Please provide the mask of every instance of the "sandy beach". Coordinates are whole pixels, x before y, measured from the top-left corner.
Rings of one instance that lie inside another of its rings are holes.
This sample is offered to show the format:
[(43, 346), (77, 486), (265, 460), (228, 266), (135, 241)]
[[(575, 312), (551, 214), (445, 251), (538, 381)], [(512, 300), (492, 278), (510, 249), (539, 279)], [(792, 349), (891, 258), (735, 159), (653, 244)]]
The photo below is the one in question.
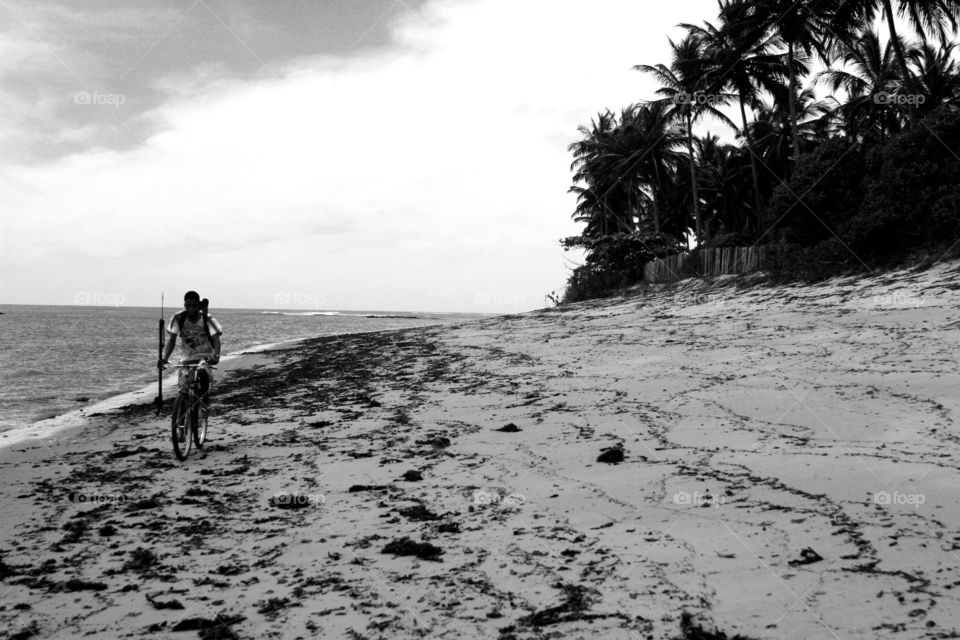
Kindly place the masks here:
[(453, 326), (321, 338), (242, 357), (217, 385), (210, 439), (203, 452), (177, 463), (170, 448), (168, 422), (143, 405), (96, 417), (92, 425), (0, 450), (0, 627), (7, 638), (613, 638), (960, 638), (960, 436), (953, 416), (960, 407), (960, 264), (948, 262), (932, 268), (807, 286), (748, 286), (745, 279), (637, 288), (628, 296)]

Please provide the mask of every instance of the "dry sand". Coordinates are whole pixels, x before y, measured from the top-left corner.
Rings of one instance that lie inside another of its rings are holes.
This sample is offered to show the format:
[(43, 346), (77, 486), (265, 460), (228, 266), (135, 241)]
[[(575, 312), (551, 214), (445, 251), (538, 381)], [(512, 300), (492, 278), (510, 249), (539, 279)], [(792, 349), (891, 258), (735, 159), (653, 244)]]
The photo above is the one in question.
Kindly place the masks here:
[(960, 638), (960, 522), (957, 412), (960, 268), (954, 262), (925, 271), (835, 281), (815, 287), (737, 287), (730, 281), (649, 288), (625, 297), (456, 326), (318, 339), (248, 357), (220, 380), (209, 445), (181, 464), (172, 455), (166, 422), (142, 406), (103, 416), (82, 429), (9, 447), (0, 454), (0, 633), (12, 638), (138, 637), (155, 638), (688, 638)]

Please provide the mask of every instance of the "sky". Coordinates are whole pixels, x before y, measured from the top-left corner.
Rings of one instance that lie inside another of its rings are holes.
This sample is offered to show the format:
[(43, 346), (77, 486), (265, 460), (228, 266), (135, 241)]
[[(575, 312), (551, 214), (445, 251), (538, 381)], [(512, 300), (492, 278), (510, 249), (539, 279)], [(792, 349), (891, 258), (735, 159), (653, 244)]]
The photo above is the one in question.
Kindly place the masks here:
[(679, 37), (678, 23), (715, 20), (715, 0), (652, 3), (633, 0), (253, 0), (100, 0), (96, 3), (50, 0), (0, 0), (0, 251), (0, 303), (154, 306), (193, 288), (219, 308), (429, 311), (511, 313), (546, 307), (545, 294), (559, 291), (582, 255), (564, 251), (558, 241), (581, 230), (573, 221), (569, 146), (596, 113), (655, 97), (656, 83), (631, 67), (669, 61), (668, 36)]

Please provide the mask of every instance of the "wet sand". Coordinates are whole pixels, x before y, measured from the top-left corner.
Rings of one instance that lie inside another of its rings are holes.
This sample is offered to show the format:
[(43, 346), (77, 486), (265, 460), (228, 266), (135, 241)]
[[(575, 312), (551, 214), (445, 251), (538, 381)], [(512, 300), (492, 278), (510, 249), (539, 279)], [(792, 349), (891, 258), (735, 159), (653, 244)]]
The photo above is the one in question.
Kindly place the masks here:
[(183, 463), (173, 459), (167, 423), (146, 406), (128, 407), (55, 439), (36, 439), (0, 451), (0, 626), (9, 637), (404, 638), (911, 638), (957, 637), (960, 627), (960, 493), (960, 434), (954, 420), (960, 401), (958, 264), (803, 287), (737, 287), (730, 281), (638, 289), (629, 296), (454, 326), (321, 338), (247, 357), (220, 378), (208, 445)]

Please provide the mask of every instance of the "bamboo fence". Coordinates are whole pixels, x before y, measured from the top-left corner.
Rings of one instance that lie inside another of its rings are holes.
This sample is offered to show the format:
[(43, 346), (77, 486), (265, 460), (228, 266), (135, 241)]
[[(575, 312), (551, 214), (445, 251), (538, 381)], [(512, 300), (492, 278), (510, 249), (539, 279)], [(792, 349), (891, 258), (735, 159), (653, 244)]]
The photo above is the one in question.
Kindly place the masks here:
[(644, 266), (644, 280), (649, 283), (677, 281), (685, 277), (696, 276), (714, 276), (746, 273), (765, 269), (773, 247), (766, 246), (704, 248), (692, 253), (677, 254), (649, 262)]

